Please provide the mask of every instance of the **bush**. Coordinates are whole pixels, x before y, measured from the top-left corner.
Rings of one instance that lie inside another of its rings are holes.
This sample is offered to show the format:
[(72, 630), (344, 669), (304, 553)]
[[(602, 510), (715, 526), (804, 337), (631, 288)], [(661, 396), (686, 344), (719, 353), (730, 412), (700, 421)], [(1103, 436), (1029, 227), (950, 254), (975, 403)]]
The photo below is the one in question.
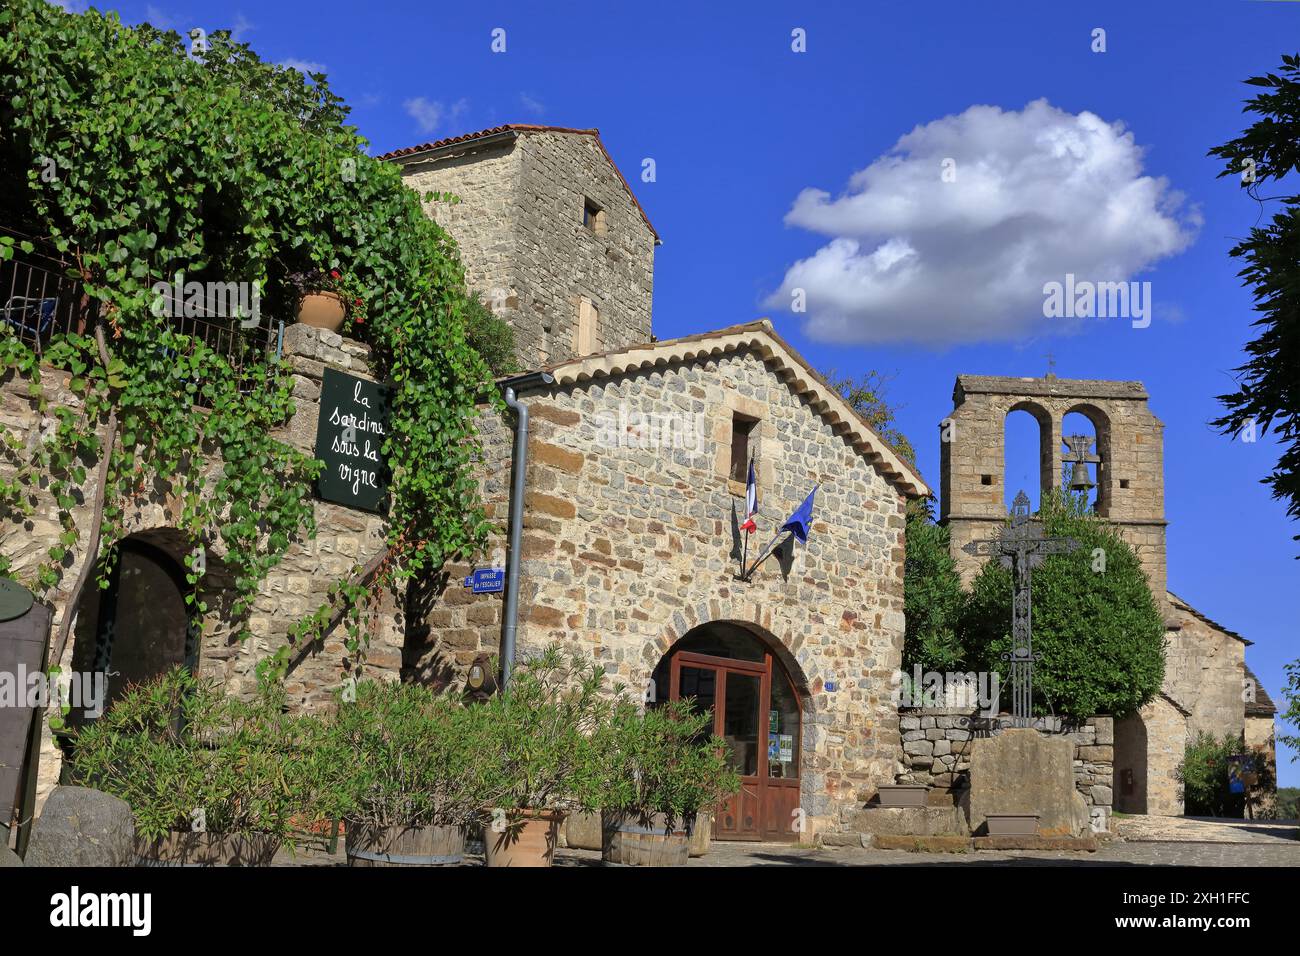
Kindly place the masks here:
[[(1082, 544), (1074, 553), (1048, 556), (1032, 575), (1033, 648), (1043, 656), (1033, 671), (1035, 711), (1080, 719), (1102, 713), (1121, 717), (1136, 710), (1159, 691), (1164, 674), (1164, 624), (1135, 552), (1106, 521), (1088, 513), (1080, 500), (1066, 494), (1044, 497), (1039, 515), (1046, 535), (1072, 537)], [(999, 656), (1010, 649), (1012, 583), (1010, 571), (991, 559), (974, 579), (963, 620), (966, 648), (981, 670), (998, 671), (1003, 688), (1011, 687), (1008, 666)]]
[(139, 835), (158, 839), (173, 830), (191, 831), (200, 819), (208, 832), (223, 835), (273, 834), (282, 838), (289, 834), (293, 820), (309, 812), (314, 800), (310, 762), (301, 761), (318, 726), (314, 718), (285, 715), (282, 691), (267, 689), (251, 702), (224, 695), (212, 682), (198, 680), (179, 668), (150, 683), (131, 688), (104, 716), (79, 731), (71, 765), (76, 779), (125, 800), (132, 809)]
[(641, 714), (636, 704), (621, 700), (609, 725), (598, 735), (597, 746), (604, 762), (600, 809), (615, 810), (648, 820), (655, 814), (665, 814), (670, 823), (691, 821), (697, 812), (717, 804), (724, 796), (739, 790), (739, 776), (728, 766), (726, 741), (708, 732), (713, 720), (711, 712), (693, 713), (689, 701), (672, 701)]
[(597, 750), (596, 731), (610, 722), (615, 702), (604, 693), (606, 675), (602, 666), (577, 655), (566, 657), (553, 645), (540, 656), (517, 665), (506, 690), (470, 708), (472, 732), (485, 749), (486, 783), (492, 806), (510, 811), (518, 809), (549, 810), (593, 809), (599, 806), (603, 761)]
[(515, 354), (515, 335), (512, 327), (492, 312), (477, 294), (466, 297), (466, 337), (469, 345), (477, 351), (494, 375), (502, 377), (520, 370)]
[(920, 505), (909, 508), (906, 526), (906, 556), (904, 590), (906, 625), (903, 654), (903, 670), (908, 671), (919, 664), (923, 671), (933, 670), (944, 671), (963, 664), (966, 656), (960, 633), (961, 621), (965, 598), (950, 550), (949, 528), (934, 523), (928, 501)]
[(326, 817), (381, 828), (396, 827), (461, 826), (474, 822), (492, 798), (486, 789), (489, 754), (476, 730), (477, 722), (460, 701), (418, 685), (365, 682), (358, 685), (355, 702), (342, 702), (336, 715), (326, 723), (306, 762), (320, 769), (320, 813)]
[[(1177, 777), (1183, 785), (1184, 813), (1189, 816), (1244, 817), (1245, 797), (1244, 793), (1231, 793), (1229, 789), (1229, 758), (1247, 752), (1242, 739), (1227, 733), (1220, 741), (1203, 731), (1186, 750), (1183, 761), (1177, 771)], [(1256, 759), (1253, 767), (1260, 775), (1260, 780), (1252, 789), (1272, 790), (1272, 781), (1265, 761)]]

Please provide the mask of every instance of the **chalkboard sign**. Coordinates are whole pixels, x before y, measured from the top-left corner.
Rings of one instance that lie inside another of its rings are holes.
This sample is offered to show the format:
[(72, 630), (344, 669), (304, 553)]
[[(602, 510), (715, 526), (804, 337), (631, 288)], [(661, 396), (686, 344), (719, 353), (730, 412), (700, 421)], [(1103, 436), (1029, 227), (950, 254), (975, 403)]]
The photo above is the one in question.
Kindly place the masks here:
[(383, 512), (387, 510), (390, 472), (380, 453), (388, 428), (388, 389), (380, 385), (327, 367), (324, 372), (314, 457), (326, 463), (317, 482), (317, 493), (322, 499), (373, 512)]

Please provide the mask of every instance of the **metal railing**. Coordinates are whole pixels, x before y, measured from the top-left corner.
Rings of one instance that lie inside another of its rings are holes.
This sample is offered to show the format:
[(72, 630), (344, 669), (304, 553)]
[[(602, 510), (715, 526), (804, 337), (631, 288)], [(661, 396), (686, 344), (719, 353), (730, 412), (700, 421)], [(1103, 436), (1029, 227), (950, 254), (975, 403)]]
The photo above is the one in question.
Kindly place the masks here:
[[(15, 237), (13, 258), (0, 261), (0, 334), (15, 335), (30, 344), (39, 356), (54, 336), (70, 332), (85, 334), (92, 331), (101, 303), (87, 295), (73, 265), (60, 257), (54, 248), (0, 226), (0, 233)], [(259, 371), (261, 361), (268, 353), (279, 353), (282, 325), (263, 316), (258, 326), (245, 329), (237, 318), (206, 314), (170, 318), (175, 330), (191, 342), (180, 350), (191, 356), (199, 343), (222, 356), (233, 369), (241, 394), (248, 394), (268, 384)], [(17, 243), (25, 241), (34, 245), (33, 251), (25, 253)], [(208, 404), (200, 398), (196, 404)]]

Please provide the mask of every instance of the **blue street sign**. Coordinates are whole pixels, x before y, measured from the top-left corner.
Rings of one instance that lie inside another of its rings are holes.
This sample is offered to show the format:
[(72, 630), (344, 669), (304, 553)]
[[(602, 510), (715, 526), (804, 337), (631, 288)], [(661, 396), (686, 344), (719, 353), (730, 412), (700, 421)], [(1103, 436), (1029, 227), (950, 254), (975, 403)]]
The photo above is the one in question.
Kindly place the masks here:
[(503, 568), (488, 568), (475, 570), (471, 575), (464, 578), (463, 586), (472, 589), (473, 593), (484, 593), (499, 592), (504, 589), (505, 579), (505, 572)]

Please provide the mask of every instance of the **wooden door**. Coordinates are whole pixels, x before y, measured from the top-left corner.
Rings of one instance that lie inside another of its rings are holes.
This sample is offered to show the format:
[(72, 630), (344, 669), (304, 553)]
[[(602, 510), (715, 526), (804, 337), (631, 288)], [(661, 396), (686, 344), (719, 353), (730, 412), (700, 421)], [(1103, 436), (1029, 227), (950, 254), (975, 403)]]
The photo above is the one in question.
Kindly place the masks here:
[[(769, 652), (757, 663), (682, 651), (672, 657), (670, 698), (694, 700), (696, 707), (713, 713), (713, 731), (728, 743), (730, 764), (740, 775), (740, 791), (726, 799), (715, 815), (713, 837), (720, 840), (769, 840), (786, 841), (798, 839), (794, 824), (800, 797), (797, 742), (799, 717), (796, 705), (794, 720), (788, 716), (790, 694), (779, 692), (777, 698), (782, 707), (773, 710), (773, 666), (777, 668), (778, 691), (792, 686)], [(792, 725), (783, 737), (777, 730), (782, 718)]]

